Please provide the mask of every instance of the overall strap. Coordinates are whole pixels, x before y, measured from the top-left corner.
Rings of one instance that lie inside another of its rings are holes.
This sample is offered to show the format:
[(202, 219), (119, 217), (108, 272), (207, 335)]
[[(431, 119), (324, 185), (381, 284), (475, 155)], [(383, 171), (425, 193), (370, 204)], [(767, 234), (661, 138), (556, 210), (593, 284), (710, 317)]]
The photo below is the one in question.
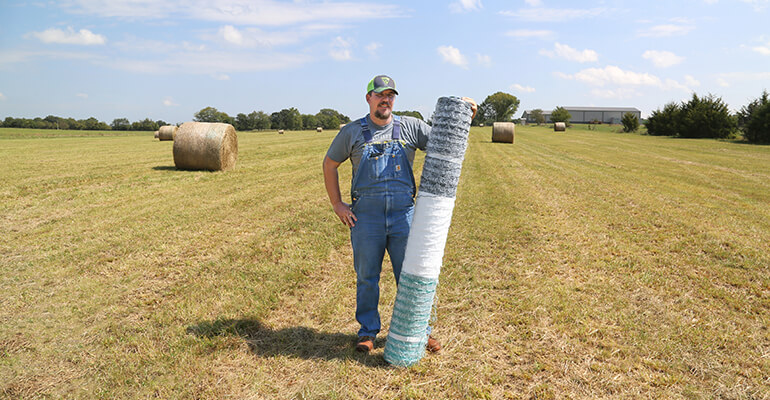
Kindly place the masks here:
[[(397, 115), (393, 115), (393, 123), (392, 140), (400, 140), (401, 126), (401, 117)], [(370, 143), (373, 139), (366, 117), (364, 117), (359, 120), (362, 129), (362, 133), (366, 142), (366, 143)]]
[(401, 124), (401, 117), (397, 115), (393, 115), (394, 119), (393, 124), (392, 139), (396, 141), (400, 140)]
[(362, 117), (359, 121), (361, 125), (364, 138), (366, 142), (366, 143), (370, 143), (372, 141), (372, 137), (366, 117)]

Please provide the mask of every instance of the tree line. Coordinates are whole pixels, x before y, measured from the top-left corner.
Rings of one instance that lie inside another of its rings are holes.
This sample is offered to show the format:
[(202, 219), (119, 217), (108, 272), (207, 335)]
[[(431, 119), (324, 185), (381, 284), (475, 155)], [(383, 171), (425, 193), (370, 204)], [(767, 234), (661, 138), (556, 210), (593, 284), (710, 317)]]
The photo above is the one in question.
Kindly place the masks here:
[(322, 109), (316, 114), (301, 114), (297, 109), (293, 107), (269, 114), (262, 111), (253, 111), (248, 114), (240, 113), (233, 117), (212, 107), (207, 107), (194, 114), (194, 121), (201, 122), (219, 122), (232, 124), (238, 131), (275, 129), (288, 130), (313, 130), (319, 127), (326, 129), (338, 129), (340, 125), (350, 122), (350, 118), (332, 109), (326, 108)]
[(770, 96), (765, 89), (762, 95), (745, 106), (735, 114), (731, 114), (727, 106), (722, 99), (711, 94), (699, 97), (695, 92), (689, 101), (680, 103), (670, 102), (660, 109), (653, 111), (645, 124), (649, 135), (689, 138), (732, 138), (738, 133), (742, 133), (744, 138), (751, 143), (770, 143)]
[[(249, 113), (239, 113), (234, 117), (213, 107), (205, 107), (194, 114), (194, 122), (218, 122), (231, 124), (239, 131), (276, 129), (289, 130), (313, 130), (319, 127), (326, 129), (338, 129), (340, 125), (349, 123), (351, 118), (333, 109), (325, 108), (314, 114), (302, 114), (293, 107), (269, 114), (263, 111), (253, 111)], [(110, 125), (93, 117), (82, 120), (78, 120), (50, 115), (44, 118), (18, 118), (8, 117), (0, 123), (0, 127), (46, 129), (142, 131), (153, 131), (168, 123), (162, 120), (153, 121), (150, 117), (140, 121), (131, 122), (126, 118), (115, 118)], [(520, 103), (519, 99), (508, 93), (498, 92), (489, 96), (480, 104), (477, 114), (472, 123), (475, 126), (496, 121), (511, 121)], [(393, 111), (397, 115), (404, 115), (426, 120), (419, 111)], [(425, 122), (432, 123), (432, 116)]]

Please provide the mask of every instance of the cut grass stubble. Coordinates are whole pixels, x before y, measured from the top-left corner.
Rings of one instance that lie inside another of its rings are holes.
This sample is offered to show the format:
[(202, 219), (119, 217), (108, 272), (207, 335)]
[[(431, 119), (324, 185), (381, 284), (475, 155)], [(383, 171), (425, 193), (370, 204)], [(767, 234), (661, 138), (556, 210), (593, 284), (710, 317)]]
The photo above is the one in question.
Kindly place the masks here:
[[(353, 352), (355, 283), (347, 231), (332, 213), (323, 188), (320, 163), (333, 134), (239, 132), (239, 166), (223, 174), (174, 170), (170, 143), (154, 141), (151, 136), (34, 138), (40, 133), (1, 130), (0, 157), (15, 167), (0, 172), (0, 257), (0, 395), (11, 398), (65, 397), (72, 398), (196, 397), (211, 398), (594, 398), (598, 397), (769, 398), (770, 336), (767, 330), (770, 311), (770, 148), (709, 140), (683, 140), (573, 129), (557, 134), (548, 127), (517, 127), (516, 145), (491, 143), (491, 128), (473, 128), (441, 275), (436, 333), (446, 346), (440, 355), (426, 357), (415, 369), (391, 369), (382, 359), (382, 338), (371, 356)], [(383, 268), (381, 311), (386, 329), (396, 288), (388, 264)], [(349, 187), (350, 169), (347, 163), (340, 170), (344, 189)], [(423, 154), (414, 163), (419, 178)]]

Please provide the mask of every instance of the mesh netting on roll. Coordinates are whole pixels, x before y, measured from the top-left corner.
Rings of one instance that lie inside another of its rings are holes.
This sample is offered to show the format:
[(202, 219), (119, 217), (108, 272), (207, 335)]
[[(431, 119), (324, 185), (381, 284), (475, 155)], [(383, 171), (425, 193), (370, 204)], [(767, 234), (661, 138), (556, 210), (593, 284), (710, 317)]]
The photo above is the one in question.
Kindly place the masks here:
[(472, 114), (471, 105), (461, 99), (454, 97), (443, 97), (438, 100), (435, 111), (432, 130), (426, 148), (426, 157), (408, 241), (384, 355), (386, 361), (395, 366), (410, 366), (415, 364), (424, 356), (427, 339), (426, 333), (434, 300), (447, 237), (453, 211), (456, 192), (467, 144)]

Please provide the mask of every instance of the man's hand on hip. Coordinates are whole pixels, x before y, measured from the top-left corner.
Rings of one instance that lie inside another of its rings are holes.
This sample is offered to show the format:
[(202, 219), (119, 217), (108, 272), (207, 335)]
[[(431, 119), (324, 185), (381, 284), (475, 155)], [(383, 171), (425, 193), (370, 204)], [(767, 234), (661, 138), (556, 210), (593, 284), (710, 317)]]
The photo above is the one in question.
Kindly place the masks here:
[(342, 223), (352, 228), (357, 220), (357, 219), (352, 210), (350, 205), (344, 202), (339, 202), (334, 205), (334, 211), (340, 219)]

